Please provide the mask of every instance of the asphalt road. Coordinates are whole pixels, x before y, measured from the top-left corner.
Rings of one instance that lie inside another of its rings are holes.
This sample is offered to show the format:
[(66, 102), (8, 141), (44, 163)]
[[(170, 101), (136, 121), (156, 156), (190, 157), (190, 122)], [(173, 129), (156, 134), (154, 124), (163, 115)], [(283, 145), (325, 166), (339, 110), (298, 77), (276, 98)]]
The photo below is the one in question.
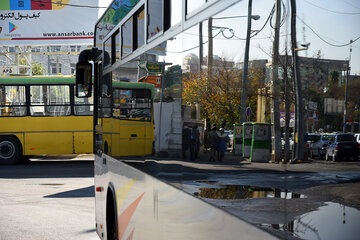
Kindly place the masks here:
[(55, 240), (59, 239), (64, 240), (99, 239), (95, 231), (95, 224), (93, 178), (93, 166), (92, 155), (88, 156), (79, 160), (57, 159), (34, 161), (29, 164), (12, 166), (0, 166), (0, 239), (3, 240)]

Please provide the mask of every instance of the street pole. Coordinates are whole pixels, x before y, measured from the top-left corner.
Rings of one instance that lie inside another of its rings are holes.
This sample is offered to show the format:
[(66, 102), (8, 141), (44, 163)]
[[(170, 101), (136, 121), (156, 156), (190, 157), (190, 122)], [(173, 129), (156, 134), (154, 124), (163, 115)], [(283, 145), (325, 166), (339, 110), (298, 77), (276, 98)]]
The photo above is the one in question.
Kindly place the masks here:
[(273, 46), (272, 67), (272, 81), (271, 90), (272, 94), (271, 103), (271, 111), (272, 133), (272, 153), (271, 162), (281, 162), (281, 136), (280, 121), (279, 98), (280, 96), (278, 75), (279, 65), (279, 39), (281, 16), (281, 1), (275, 0), (275, 14), (276, 18), (275, 23), (275, 30)]
[(294, 67), (294, 73), (296, 86), (296, 116), (295, 114), (296, 122), (296, 131), (295, 141), (297, 142), (296, 147), (295, 161), (303, 161), (303, 148), (304, 144), (303, 127), (303, 123), (302, 118), (303, 120), (302, 85), (300, 75), (299, 66), (299, 62), (296, 49), (297, 49), (296, 34), (296, 0), (290, 0), (291, 6), (291, 33), (292, 51)]
[(349, 70), (350, 68), (348, 63), (346, 71), (345, 86), (345, 91), (344, 108), (343, 125), (343, 130), (344, 134), (346, 132), (347, 116), (347, 108), (348, 102), (347, 100), (348, 96), (347, 98), (348, 92), (348, 84)]
[(208, 72), (210, 78), (212, 70), (213, 64), (213, 43), (212, 26), (212, 19), (211, 16), (208, 20), (208, 60)]
[(248, 0), (248, 16), (247, 31), (246, 40), (245, 51), (244, 64), (243, 73), (242, 86), (241, 105), (241, 114), (240, 118), (241, 122), (242, 123), (246, 121), (246, 112), (247, 88), (248, 71), (249, 53), (250, 39), (251, 29), (252, 9), (252, 0)]
[(286, 43), (285, 52), (286, 52), (285, 59), (285, 64), (283, 76), (285, 87), (284, 92), (285, 90), (285, 129), (284, 127), (285, 136), (284, 157), (284, 161), (286, 164), (289, 160), (290, 156), (290, 145), (289, 141), (290, 135), (290, 106), (292, 101), (290, 101), (289, 91), (289, 87), (288, 70), (288, 56), (287, 45)]
[(347, 65), (346, 74), (345, 91), (344, 108), (343, 125), (343, 130), (344, 134), (346, 131), (347, 113), (347, 108), (348, 102), (347, 98), (348, 92), (348, 80), (350, 72), (350, 64), (352, 48), (351, 44), (354, 42), (351, 39), (350, 41), (350, 47), (349, 60)]
[(202, 32), (203, 32), (202, 28), (203, 26), (201, 21), (199, 24), (199, 73), (203, 72), (202, 71), (203, 61), (203, 42), (202, 40), (203, 36)]

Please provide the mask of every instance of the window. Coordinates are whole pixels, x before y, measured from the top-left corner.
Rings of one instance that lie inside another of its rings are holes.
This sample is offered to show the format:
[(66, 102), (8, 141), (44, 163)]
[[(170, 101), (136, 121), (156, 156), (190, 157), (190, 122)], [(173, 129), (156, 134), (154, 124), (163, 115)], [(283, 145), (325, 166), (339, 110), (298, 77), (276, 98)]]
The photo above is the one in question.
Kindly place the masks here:
[(41, 47), (34, 47), (36, 48), (32, 48), (31, 51), (32, 52), (41, 52)]
[(74, 114), (77, 115), (92, 115), (93, 113), (93, 97), (83, 98), (77, 98), (75, 95), (74, 104), (75, 102)]
[(132, 120), (141, 121), (151, 121), (151, 94), (150, 90), (142, 89), (119, 89), (115, 88), (113, 93), (114, 97), (113, 110), (113, 117), (115, 118)]
[(111, 46), (111, 37), (107, 39), (104, 44), (104, 66), (108, 66), (112, 62), (111, 59), (112, 55)]
[(60, 62), (58, 65), (58, 71), (57, 68), (57, 64), (55, 63), (51, 63), (50, 66), (51, 74), (57, 75), (55, 74), (61, 73), (62, 69), (62, 65)]
[(115, 45), (114, 48), (115, 49), (114, 54), (114, 62), (118, 61), (120, 58), (120, 35), (118, 30), (114, 35), (113, 37), (113, 41)]
[(171, 0), (171, 26), (177, 25), (176, 24), (181, 22), (182, 10), (182, 1), (180, 0)]
[(148, 34), (147, 38), (150, 39), (155, 36), (159, 33), (163, 31), (163, 6), (163, 0), (154, 0), (148, 6)]
[(76, 46), (70, 46), (70, 52), (76, 52)]
[(70, 95), (69, 86), (65, 85), (49, 85), (45, 86), (30, 86), (30, 114), (33, 116), (65, 116), (71, 114), (70, 107)]
[(188, 14), (198, 9), (207, 2), (205, 1), (207, 0), (199, 0), (195, 1), (187, 0), (186, 4), (187, 8), (186, 11)]
[(123, 57), (127, 55), (132, 52), (132, 35), (133, 37), (132, 30), (132, 17), (131, 17), (121, 26), (122, 34), (122, 57)]
[(0, 116), (25, 116), (26, 114), (26, 103), (25, 90), (25, 86), (0, 86)]
[(71, 75), (75, 75), (76, 69), (76, 63), (70, 63), (71, 73)]
[(52, 52), (60, 52), (61, 50), (61, 46), (50, 46), (49, 49), (50, 47), (49, 51)]
[(138, 13), (137, 13), (135, 17), (136, 17), (136, 23), (137, 39), (136, 48), (141, 47), (145, 42), (144, 35), (145, 37), (145, 29), (144, 14), (144, 10), (143, 10)]

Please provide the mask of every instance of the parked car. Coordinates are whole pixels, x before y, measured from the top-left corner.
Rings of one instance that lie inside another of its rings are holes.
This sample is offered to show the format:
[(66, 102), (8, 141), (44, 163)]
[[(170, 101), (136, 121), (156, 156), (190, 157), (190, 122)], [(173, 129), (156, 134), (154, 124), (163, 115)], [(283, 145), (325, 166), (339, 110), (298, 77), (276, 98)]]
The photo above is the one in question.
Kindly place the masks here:
[(309, 149), (310, 154), (310, 158), (314, 159), (315, 158), (317, 157), (321, 159), (324, 159), (326, 154), (327, 148), (328, 145), (335, 136), (335, 134), (327, 133), (323, 133), (318, 137), (314, 138), (314, 140), (311, 140), (309, 144), (310, 144)]
[(229, 140), (227, 144), (228, 146), (226, 147), (230, 148), (233, 148), (233, 131), (231, 130), (225, 130), (225, 133), (229, 136)]
[(310, 145), (314, 142), (319, 141), (321, 137), (319, 133), (308, 133), (304, 136), (306, 143), (306, 150), (307, 156), (310, 156)]
[(335, 136), (330, 143), (327, 148), (326, 154), (325, 156), (326, 160), (338, 161), (344, 159), (354, 158), (354, 160), (358, 160), (359, 154), (359, 144), (356, 140), (353, 134), (341, 133), (340, 133), (335, 135)]

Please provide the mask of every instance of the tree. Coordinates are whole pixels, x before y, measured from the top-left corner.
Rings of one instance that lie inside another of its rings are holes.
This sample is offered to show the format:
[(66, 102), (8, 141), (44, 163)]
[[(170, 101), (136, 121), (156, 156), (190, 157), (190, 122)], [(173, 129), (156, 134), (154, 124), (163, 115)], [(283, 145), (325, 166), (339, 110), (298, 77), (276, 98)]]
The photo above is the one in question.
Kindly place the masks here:
[[(32, 62), (32, 75), (43, 75), (45, 74), (45, 70), (44, 66), (40, 63), (36, 62)], [(20, 58), (19, 60), (19, 64), (22, 65), (27, 65), (27, 62), (25, 58)], [(24, 74), (26, 72), (24, 71), (20, 71), (20, 73)]]
[[(239, 123), (241, 111), (240, 110), (241, 97), (242, 81), (242, 74), (240, 70), (235, 68), (227, 61), (223, 59), (213, 70), (212, 74), (204, 73), (189, 73), (183, 74), (183, 85), (182, 98), (184, 104), (190, 104), (199, 103), (201, 107), (201, 115), (202, 119), (208, 119), (211, 123), (216, 123), (220, 126), (232, 127), (233, 123)], [(249, 68), (248, 102), (251, 107), (253, 112), (256, 112), (256, 109), (258, 89), (264, 86), (265, 72), (257, 68)], [(250, 120), (256, 120), (253, 115)]]

